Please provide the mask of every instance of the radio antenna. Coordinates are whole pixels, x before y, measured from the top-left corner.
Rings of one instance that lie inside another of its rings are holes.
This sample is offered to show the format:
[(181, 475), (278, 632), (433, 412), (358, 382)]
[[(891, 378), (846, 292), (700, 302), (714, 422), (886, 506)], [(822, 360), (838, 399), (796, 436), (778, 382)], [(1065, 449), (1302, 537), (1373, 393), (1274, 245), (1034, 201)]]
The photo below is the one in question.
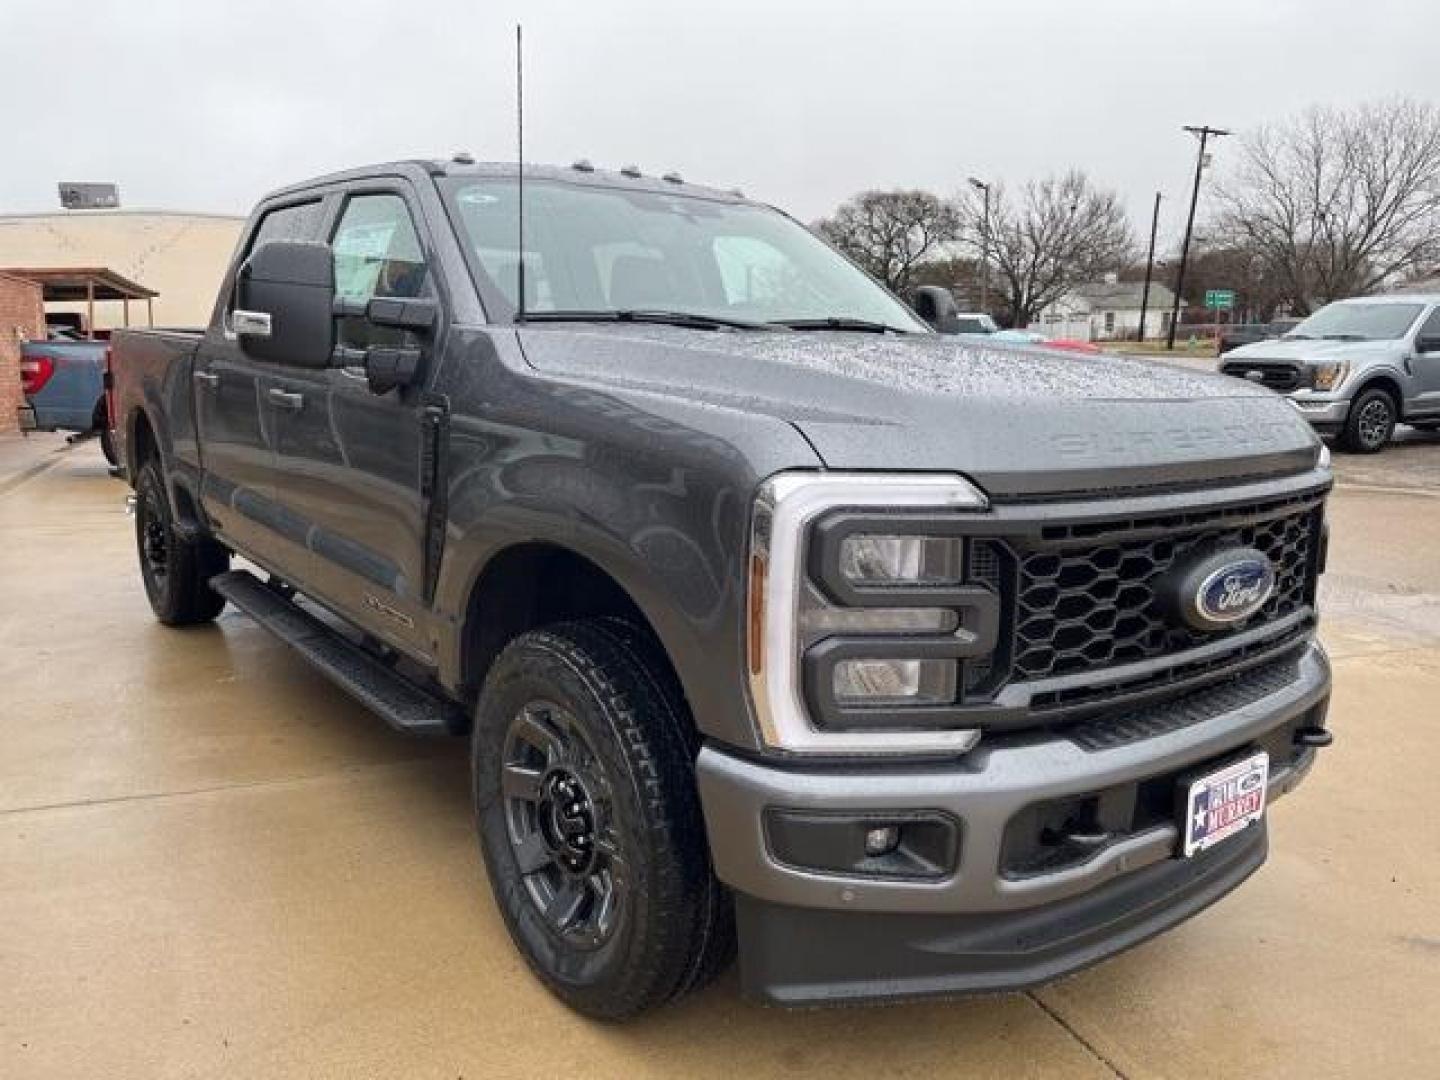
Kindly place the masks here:
[(515, 32), (517, 143), (517, 221), (518, 227), (517, 246), (518, 250), (517, 269), (517, 299), (514, 320), (523, 323), (525, 311), (525, 287), (526, 255), (524, 182), (525, 178), (523, 78), (523, 45), (521, 24), (517, 23)]

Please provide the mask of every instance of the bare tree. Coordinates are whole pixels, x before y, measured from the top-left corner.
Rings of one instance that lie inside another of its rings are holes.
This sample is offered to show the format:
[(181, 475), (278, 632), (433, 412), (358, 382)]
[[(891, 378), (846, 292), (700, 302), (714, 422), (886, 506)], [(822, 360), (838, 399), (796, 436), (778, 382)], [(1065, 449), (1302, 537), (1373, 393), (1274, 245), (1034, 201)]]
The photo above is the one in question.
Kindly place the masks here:
[(1220, 188), (1220, 228), (1232, 244), (1253, 251), (1268, 276), (1302, 314), (1333, 299), (1372, 292), (1440, 258), (1440, 111), (1432, 104), (1396, 99), (1344, 111), (1319, 106), (1286, 123), (1259, 129), (1242, 140), (1240, 166)]
[(832, 217), (818, 222), (815, 227), (818, 232), (892, 290), (903, 295), (913, 285), (918, 266), (928, 259), (938, 256), (946, 244), (959, 236), (960, 219), (955, 206), (928, 192), (918, 190), (865, 191), (841, 205)]
[(998, 184), (991, 187), (988, 222), (985, 217), (983, 197), (972, 191), (962, 195), (965, 238), (977, 253), (987, 254), (996, 273), (1006, 308), (1007, 322), (1023, 328), (1041, 311), (1074, 287), (1119, 267), (1134, 255), (1132, 230), (1116, 193), (1095, 187), (1083, 172), (1072, 171), (1026, 184), (1016, 199)]

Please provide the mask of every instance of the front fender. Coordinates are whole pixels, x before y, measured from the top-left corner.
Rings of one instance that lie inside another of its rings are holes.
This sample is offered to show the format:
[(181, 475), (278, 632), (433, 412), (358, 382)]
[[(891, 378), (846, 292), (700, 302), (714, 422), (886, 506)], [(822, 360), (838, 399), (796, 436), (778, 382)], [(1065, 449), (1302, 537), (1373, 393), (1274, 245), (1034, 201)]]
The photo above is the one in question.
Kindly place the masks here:
[(743, 747), (757, 743), (744, 697), (743, 606), (750, 505), (760, 479), (784, 468), (817, 466), (813, 451), (794, 428), (784, 421), (648, 395), (640, 396), (520, 375), (498, 376), (492, 370), (484, 413), (466, 412), (463, 394), (452, 395), (448, 475), (448, 522), (435, 600), (442, 683), (454, 689), (461, 685), (465, 618), (473, 588), (492, 559), (515, 544), (542, 543), (566, 549), (598, 566), (625, 590), (659, 637), (681, 681), (698, 726), (707, 735)]

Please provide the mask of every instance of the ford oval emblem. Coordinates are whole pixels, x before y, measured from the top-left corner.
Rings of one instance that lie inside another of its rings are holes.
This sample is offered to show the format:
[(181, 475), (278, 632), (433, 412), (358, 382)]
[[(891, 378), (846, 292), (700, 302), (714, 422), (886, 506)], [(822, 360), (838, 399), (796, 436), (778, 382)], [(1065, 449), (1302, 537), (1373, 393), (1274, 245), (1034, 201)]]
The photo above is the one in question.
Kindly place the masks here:
[(1201, 632), (1214, 632), (1244, 621), (1257, 613), (1272, 596), (1276, 582), (1274, 567), (1266, 554), (1254, 548), (1238, 548), (1214, 553), (1180, 569), (1178, 580), (1172, 579), (1172, 600), (1185, 622)]

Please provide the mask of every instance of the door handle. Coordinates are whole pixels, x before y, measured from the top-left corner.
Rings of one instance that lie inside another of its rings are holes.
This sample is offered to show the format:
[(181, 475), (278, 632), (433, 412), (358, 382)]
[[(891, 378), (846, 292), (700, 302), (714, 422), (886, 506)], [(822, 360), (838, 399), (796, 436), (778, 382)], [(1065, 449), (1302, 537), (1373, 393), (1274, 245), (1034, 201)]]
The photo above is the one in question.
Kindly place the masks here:
[(278, 388), (272, 388), (267, 391), (267, 395), (273, 404), (278, 407), (293, 411), (297, 411), (303, 408), (304, 402), (304, 397), (302, 393), (288, 391)]
[(206, 371), (195, 371), (193, 374), (194, 381), (202, 385), (203, 387), (212, 389), (218, 387), (220, 380), (219, 374)]

